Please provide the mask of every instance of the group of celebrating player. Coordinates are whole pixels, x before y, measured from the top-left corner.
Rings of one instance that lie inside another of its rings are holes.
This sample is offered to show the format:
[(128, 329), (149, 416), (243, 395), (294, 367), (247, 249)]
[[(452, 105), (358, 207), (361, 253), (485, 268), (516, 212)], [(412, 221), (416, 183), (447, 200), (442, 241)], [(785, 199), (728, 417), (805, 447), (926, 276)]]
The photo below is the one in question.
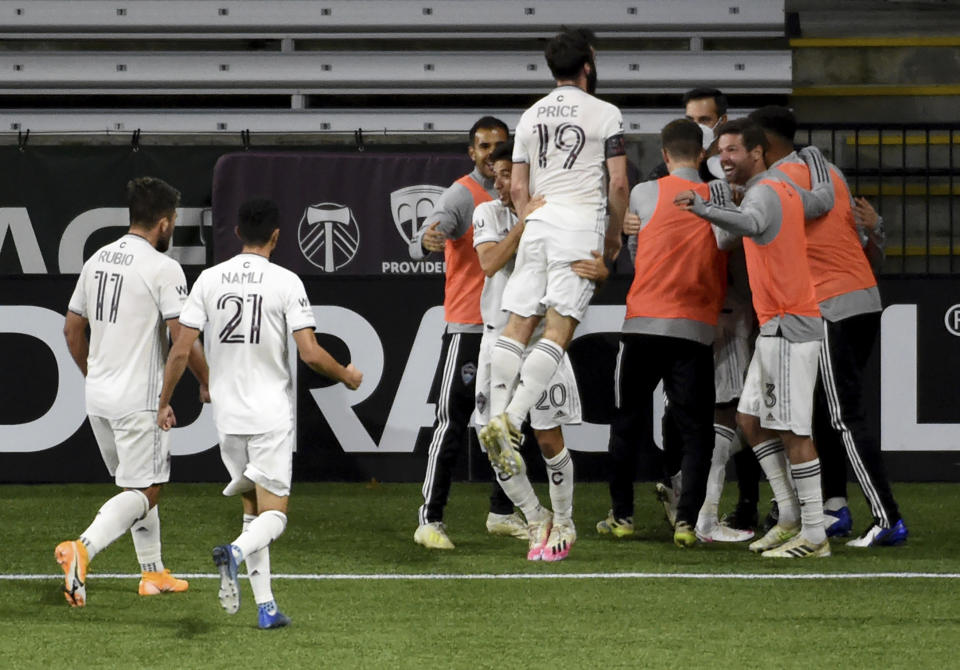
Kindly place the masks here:
[[(505, 123), (485, 116), (471, 129), (469, 152), (477, 167), (447, 191), (411, 246), (412, 256), (443, 250), (446, 262), (446, 329), (436, 383), (437, 418), (429, 453), (415, 542), (430, 548), (453, 549), (442, 520), (453, 468), (472, 414), (496, 475), (487, 530), (528, 540), (528, 560), (562, 561), (578, 537), (573, 521), (573, 466), (560, 426), (580, 421), (580, 397), (566, 350), (607, 267), (629, 233), (635, 267), (614, 379), (617, 416), (610, 438), (612, 510), (596, 529), (622, 538), (633, 533), (632, 468), (637, 446), (646, 440), (639, 410), (661, 379), (667, 396), (665, 443), (671, 484), (661, 486), (678, 545), (751, 539), (756, 519), (755, 480), (750, 513), (719, 523), (717, 507), (727, 460), (741, 442), (749, 446), (774, 489), (779, 518), (749, 549), (774, 557), (829, 556), (829, 535), (850, 533), (845, 497), (845, 485), (844, 450), (850, 459), (876, 519), (854, 545), (900, 544), (907, 537), (860, 403), (860, 375), (879, 323), (880, 298), (860, 240), (882, 237), (875, 215), (866, 202), (852, 203), (842, 176), (814, 147), (793, 153), (793, 118), (786, 109), (764, 108), (751, 117), (720, 124), (705, 142), (703, 127), (686, 118), (667, 124), (660, 136), (668, 175), (630, 190), (620, 110), (594, 96), (597, 75), (590, 31), (564, 29), (548, 43), (545, 54), (558, 86), (524, 113), (511, 143)], [(284, 532), (291, 483), (294, 415), (286, 348), (291, 335), (305, 364), (355, 390), (363, 374), (334, 360), (315, 340), (313, 310), (298, 276), (268, 261), (280, 234), (278, 207), (269, 200), (250, 200), (239, 209), (237, 233), (244, 247), (237, 256), (203, 272), (189, 293), (181, 267), (167, 255), (180, 194), (162, 181), (145, 176), (128, 184), (131, 229), (86, 261), (69, 304), (64, 331), (71, 353), (86, 378), (87, 412), (106, 465), (123, 491), (104, 503), (88, 529), (55, 549), (69, 605), (85, 606), (87, 563), (129, 529), (142, 570), (140, 595), (185, 591), (189, 585), (163, 568), (157, 503), (161, 485), (169, 479), (168, 429), (176, 424), (170, 398), (187, 365), (198, 379), (202, 399), (212, 402), (223, 461), (231, 478), (223, 494), (242, 496), (242, 533), (212, 551), (220, 575), (219, 602), (229, 614), (240, 609), (239, 564), (246, 563), (262, 629), (288, 625), (270, 590), (269, 544)], [(539, 502), (518, 449), (528, 420), (547, 466), (551, 512)], [(742, 245), (760, 335), (743, 381), (753, 319), (742, 285), (728, 291), (728, 277), (737, 275), (729, 250)], [(706, 185), (699, 176), (705, 146), (713, 144), (725, 177)], [(821, 464), (812, 437), (839, 471), (821, 492)], [(822, 442), (814, 416), (827, 422)], [(206, 356), (197, 339), (206, 328)], [(724, 115), (717, 98), (714, 125)]]

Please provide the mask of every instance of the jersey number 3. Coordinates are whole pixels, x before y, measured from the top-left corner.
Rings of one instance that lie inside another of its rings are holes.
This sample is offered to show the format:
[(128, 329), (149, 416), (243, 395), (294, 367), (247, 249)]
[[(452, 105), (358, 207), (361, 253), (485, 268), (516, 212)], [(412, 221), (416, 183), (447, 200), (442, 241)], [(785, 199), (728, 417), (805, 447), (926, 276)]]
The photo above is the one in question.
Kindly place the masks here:
[[(565, 123), (557, 126), (554, 142), (557, 149), (567, 153), (562, 165), (563, 169), (571, 169), (576, 161), (586, 142), (586, 136), (584, 131), (580, 126), (570, 123)], [(538, 167), (547, 168), (547, 156), (550, 146), (549, 127), (545, 124), (535, 124), (538, 135)]]

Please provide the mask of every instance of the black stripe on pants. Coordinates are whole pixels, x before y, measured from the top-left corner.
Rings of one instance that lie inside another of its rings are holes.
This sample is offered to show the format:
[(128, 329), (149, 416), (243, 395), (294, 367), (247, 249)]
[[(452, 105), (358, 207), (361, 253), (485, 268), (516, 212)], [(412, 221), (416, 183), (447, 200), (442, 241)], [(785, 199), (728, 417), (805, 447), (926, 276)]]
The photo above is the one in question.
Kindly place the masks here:
[(862, 397), (863, 371), (876, 343), (880, 324), (880, 312), (871, 312), (832, 322), (824, 320), (825, 334), (820, 353), (820, 372), (815, 394), (814, 439), (820, 457), (824, 480), (824, 498), (845, 496), (846, 471), (843, 454), (847, 457), (876, 521), (883, 527), (890, 527), (901, 517), (889, 483), (878, 438), (866, 420)]
[[(482, 333), (456, 333), (444, 332), (441, 355), (431, 394), (436, 406), (436, 418), (429, 447), (427, 464), (422, 491), (424, 502), (418, 513), (420, 524), (443, 520), (443, 512), (448, 499), (452, 480), (452, 473), (460, 454), (468, 451), (470, 435), (469, 423), (475, 404), (475, 380)], [(490, 511), (501, 514), (513, 513), (513, 504), (493, 477)]]
[[(621, 339), (621, 349), (618, 358), (615, 396), (618, 408), (628, 417), (632, 411), (639, 411), (662, 379), (674, 422), (682, 444), (682, 488), (676, 519), (694, 525), (703, 502), (714, 442), (713, 416), (715, 395), (712, 347), (686, 339), (655, 335), (635, 334), (624, 334)], [(610, 449), (616, 448), (612, 431)]]

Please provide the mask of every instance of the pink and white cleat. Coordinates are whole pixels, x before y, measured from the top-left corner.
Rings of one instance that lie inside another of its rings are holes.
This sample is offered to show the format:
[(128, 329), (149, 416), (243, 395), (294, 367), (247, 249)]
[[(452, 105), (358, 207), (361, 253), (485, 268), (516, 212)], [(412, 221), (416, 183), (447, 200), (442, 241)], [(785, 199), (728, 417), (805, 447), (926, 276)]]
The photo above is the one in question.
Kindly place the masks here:
[(527, 560), (532, 561), (540, 561), (543, 553), (549, 539), (552, 527), (552, 514), (545, 509), (545, 513), (541, 521), (531, 523), (527, 526), (529, 535)]
[(553, 525), (546, 546), (543, 550), (541, 560), (553, 562), (565, 559), (568, 555), (577, 537), (576, 531), (574, 526), (572, 520), (565, 520)]

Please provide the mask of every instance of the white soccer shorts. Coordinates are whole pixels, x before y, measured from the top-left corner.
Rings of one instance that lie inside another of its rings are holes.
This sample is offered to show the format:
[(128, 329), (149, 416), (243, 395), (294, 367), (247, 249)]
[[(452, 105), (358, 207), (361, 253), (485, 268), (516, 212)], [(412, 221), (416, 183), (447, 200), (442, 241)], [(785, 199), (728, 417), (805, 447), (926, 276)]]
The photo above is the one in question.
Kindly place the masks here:
[(791, 342), (782, 337), (759, 336), (756, 341), (754, 356), (751, 360), (738, 408), (739, 412), (759, 417), (761, 426), (775, 431), (790, 431), (799, 436), (811, 436), (813, 396), (818, 372), (818, 363), (821, 341)]
[(745, 376), (751, 359), (751, 339), (740, 336), (734, 331), (718, 327), (713, 344), (714, 373), (716, 404), (727, 403), (742, 397)]
[(118, 419), (111, 419), (90, 415), (89, 421), (105, 464), (110, 474), (115, 477), (116, 485), (124, 488), (141, 489), (170, 481), (170, 471), (169, 434), (157, 427), (157, 411), (138, 411)]
[[(545, 430), (568, 424), (580, 424), (582, 420), (582, 411), (578, 387), (569, 356), (565, 355), (546, 389), (530, 411), (531, 426), (537, 430)], [(481, 341), (476, 382), (476, 404), (473, 420), (478, 429), (488, 424), (490, 419), (489, 412), (491, 355), (499, 333), (495, 331), (484, 331)], [(534, 341), (527, 348), (525, 354), (531, 352)]]
[(230, 483), (223, 489), (223, 495), (230, 496), (253, 490), (256, 484), (273, 494), (282, 497), (290, 495), (292, 475), (292, 456), (294, 449), (294, 432), (292, 424), (279, 429), (261, 434), (245, 435), (219, 434), (221, 458), (231, 478)]
[(573, 261), (592, 259), (591, 250), (602, 251), (602, 236), (591, 230), (567, 230), (542, 221), (533, 221), (526, 225), (518, 247), (514, 270), (506, 285), (502, 300), (502, 308), (523, 317), (544, 314), (549, 307), (561, 314), (581, 322), (594, 292), (594, 282), (580, 277), (569, 267)]

